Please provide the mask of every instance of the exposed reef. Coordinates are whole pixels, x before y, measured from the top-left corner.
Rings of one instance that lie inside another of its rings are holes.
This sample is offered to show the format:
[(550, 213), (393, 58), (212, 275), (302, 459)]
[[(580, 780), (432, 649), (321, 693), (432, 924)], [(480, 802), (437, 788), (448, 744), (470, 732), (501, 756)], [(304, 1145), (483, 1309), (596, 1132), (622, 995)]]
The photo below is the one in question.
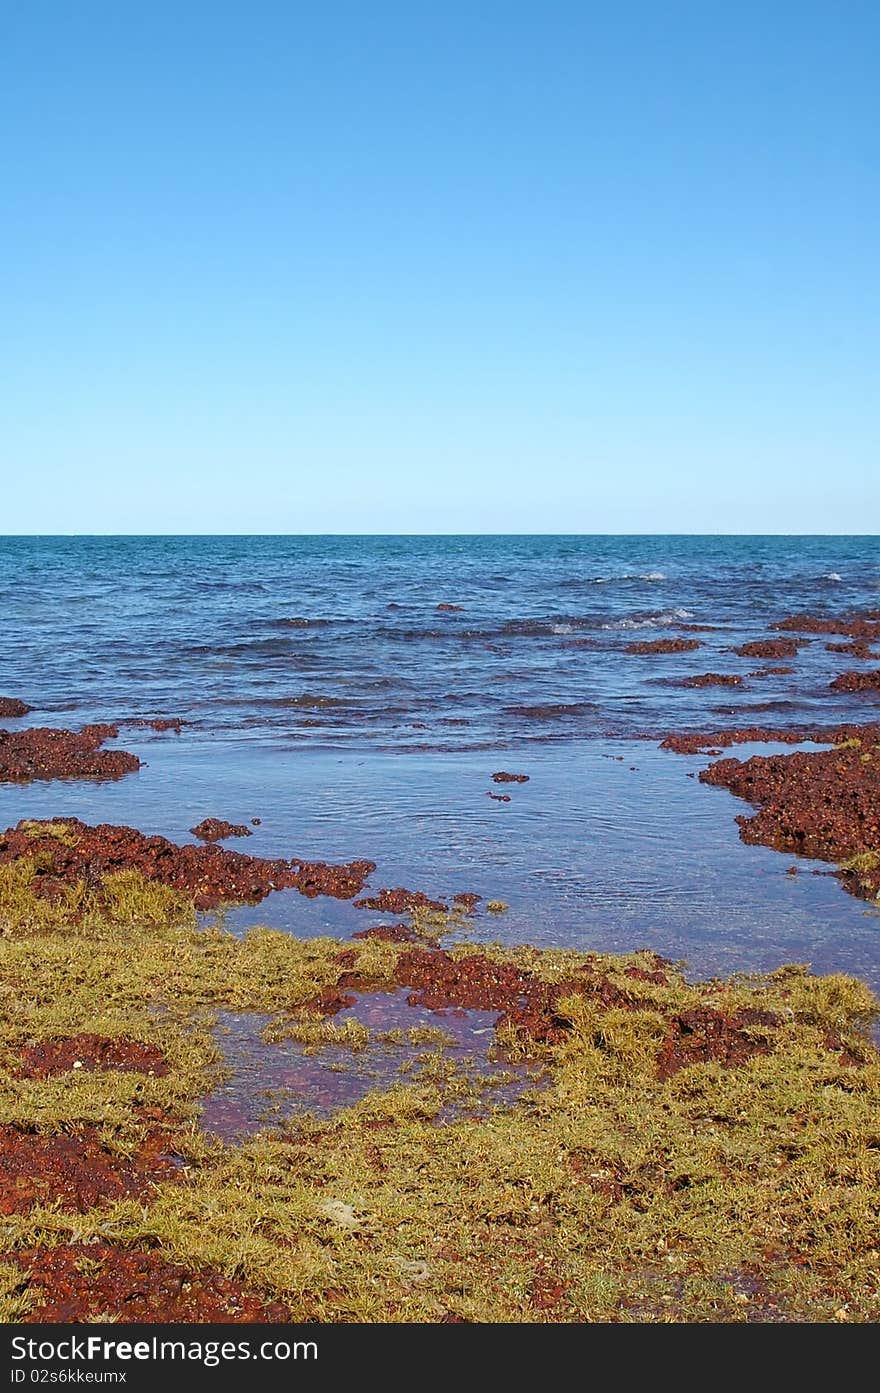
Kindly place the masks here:
[(29, 782), (34, 780), (81, 779), (114, 780), (138, 769), (141, 762), (137, 757), (123, 750), (102, 751), (101, 747), (107, 740), (118, 737), (119, 731), (116, 725), (96, 724), (86, 726), (78, 732), (61, 729), (36, 727), (14, 732), (0, 730), (0, 782)]
[(214, 908), (225, 903), (258, 903), (273, 891), (291, 888), (308, 897), (323, 895), (350, 900), (362, 890), (376, 863), (364, 859), (341, 865), (295, 859), (263, 859), (215, 846), (178, 845), (161, 836), (147, 836), (133, 828), (108, 824), (90, 826), (73, 817), (59, 821), (24, 821), (0, 834), (0, 866), (29, 859), (38, 867), (34, 890), (40, 895), (50, 898), (62, 895), (66, 887), (94, 884), (101, 877), (125, 871), (137, 871), (145, 880), (158, 882), (192, 899), (198, 909)]

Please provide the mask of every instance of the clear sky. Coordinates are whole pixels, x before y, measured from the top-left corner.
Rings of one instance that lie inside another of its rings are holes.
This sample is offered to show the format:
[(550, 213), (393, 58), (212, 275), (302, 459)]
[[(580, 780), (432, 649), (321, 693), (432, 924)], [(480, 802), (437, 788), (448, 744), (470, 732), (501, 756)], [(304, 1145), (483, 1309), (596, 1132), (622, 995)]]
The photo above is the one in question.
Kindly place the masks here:
[(0, 4), (0, 532), (880, 532), (879, 6), (872, 0), (320, 0), (3, 0)]

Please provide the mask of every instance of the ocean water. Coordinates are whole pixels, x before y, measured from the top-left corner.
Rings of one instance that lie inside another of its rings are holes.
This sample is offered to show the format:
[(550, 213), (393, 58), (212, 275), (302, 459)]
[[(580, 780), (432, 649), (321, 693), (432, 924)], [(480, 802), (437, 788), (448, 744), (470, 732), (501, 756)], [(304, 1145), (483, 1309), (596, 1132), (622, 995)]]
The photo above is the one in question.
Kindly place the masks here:
[[(691, 778), (708, 760), (658, 751), (659, 738), (668, 731), (753, 723), (777, 726), (877, 717), (877, 697), (831, 693), (830, 678), (859, 662), (827, 651), (821, 635), (790, 662), (791, 674), (748, 676), (780, 663), (736, 657), (730, 650), (790, 613), (880, 608), (880, 542), (877, 538), (659, 537), (8, 538), (0, 540), (0, 690), (36, 708), (20, 725), (177, 716), (189, 723), (179, 735), (123, 728), (118, 743), (146, 760), (140, 772), (113, 784), (71, 782), (0, 787), (2, 827), (24, 816), (65, 815), (127, 823), (181, 840), (204, 815), (262, 822), (249, 840), (227, 844), (254, 854), (376, 860), (375, 885), (404, 885), (434, 893), (469, 890), (509, 903), (504, 916), (476, 916), (472, 936), (605, 949), (650, 946), (708, 974), (810, 960), (817, 970), (853, 970), (880, 988), (880, 913), (843, 893), (816, 863), (800, 862), (741, 843), (734, 818), (746, 805)], [(285, 892), (228, 916), (233, 929), (263, 921), (299, 934), (346, 933), (379, 920), (351, 906)], [(632, 639), (686, 636), (688, 625), (712, 625), (695, 652), (647, 657), (625, 653)], [(678, 685), (683, 677), (708, 671), (742, 674), (742, 687), (691, 690)], [(500, 768), (529, 774), (529, 783), (496, 788), (489, 776)], [(509, 792), (509, 804), (487, 798), (488, 792)]]

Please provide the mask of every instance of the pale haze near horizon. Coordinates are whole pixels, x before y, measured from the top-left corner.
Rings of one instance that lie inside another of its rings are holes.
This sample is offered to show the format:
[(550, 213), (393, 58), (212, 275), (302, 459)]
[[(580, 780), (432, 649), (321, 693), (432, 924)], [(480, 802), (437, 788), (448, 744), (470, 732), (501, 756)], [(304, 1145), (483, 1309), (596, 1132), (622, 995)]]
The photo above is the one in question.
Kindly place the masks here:
[(2, 78), (2, 499), (0, 533), (875, 533), (880, 512), (878, 453), (878, 103), (874, 60), (880, 41), (880, 10), (865, 3), (682, 4), (450, 4), (422, 13), (410, 5), (165, 4), (49, 3), (7, 9), (0, 23)]

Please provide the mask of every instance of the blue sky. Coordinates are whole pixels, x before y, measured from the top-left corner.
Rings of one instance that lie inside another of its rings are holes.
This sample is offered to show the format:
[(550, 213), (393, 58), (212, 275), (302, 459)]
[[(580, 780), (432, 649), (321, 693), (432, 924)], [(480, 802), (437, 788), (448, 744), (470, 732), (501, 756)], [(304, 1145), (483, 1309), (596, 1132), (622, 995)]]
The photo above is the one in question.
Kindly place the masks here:
[(877, 532), (880, 515), (878, 210), (880, 6), (852, 1), (627, 2), (270, 3), (7, 0), (0, 10), (1, 532)]

